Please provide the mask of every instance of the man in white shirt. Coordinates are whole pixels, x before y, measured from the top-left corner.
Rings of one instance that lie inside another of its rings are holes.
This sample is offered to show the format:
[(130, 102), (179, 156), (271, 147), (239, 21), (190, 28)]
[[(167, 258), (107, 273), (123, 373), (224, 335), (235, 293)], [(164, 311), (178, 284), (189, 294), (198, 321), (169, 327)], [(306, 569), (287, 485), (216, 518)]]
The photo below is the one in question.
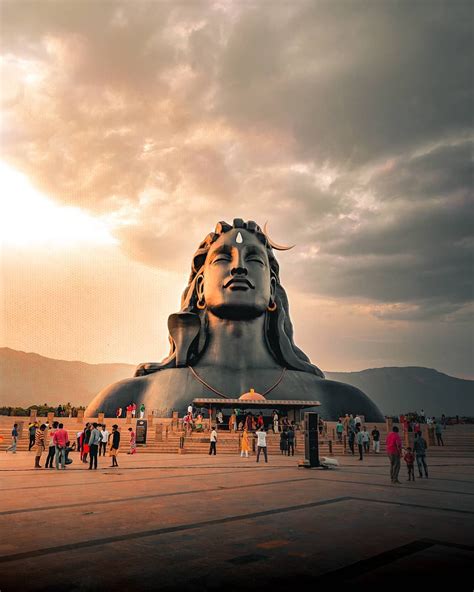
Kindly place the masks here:
[(193, 407), (191, 403), (188, 407), (187, 411), (191, 418), (193, 418)]
[(214, 426), (213, 425), (212, 430), (210, 436), (210, 446), (209, 455), (213, 454), (216, 455), (217, 432)]
[(256, 433), (257, 439), (257, 456), (256, 461), (258, 464), (259, 460), (260, 452), (263, 451), (266, 464), (268, 461), (267, 452), (266, 433), (263, 425), (262, 427), (258, 429)]
[(108, 441), (109, 435), (109, 433), (105, 425), (102, 425), (101, 434), (101, 440), (99, 444), (99, 456), (103, 455), (104, 457), (106, 454), (106, 449)]

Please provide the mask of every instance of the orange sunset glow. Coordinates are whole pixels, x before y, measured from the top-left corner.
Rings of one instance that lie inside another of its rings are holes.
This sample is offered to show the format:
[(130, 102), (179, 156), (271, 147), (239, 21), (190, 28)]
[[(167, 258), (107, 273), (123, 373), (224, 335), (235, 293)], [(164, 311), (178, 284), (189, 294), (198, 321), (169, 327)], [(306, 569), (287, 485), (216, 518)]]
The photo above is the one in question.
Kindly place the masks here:
[(178, 310), (195, 249), (218, 221), (239, 217), (267, 225), (276, 243), (297, 244), (293, 250), (278, 254), (282, 282), (288, 292), (297, 343), (323, 371), (346, 371), (385, 366), (428, 366), (458, 377), (472, 378), (472, 195), (472, 80), (467, 56), (442, 40), (469, 36), (469, 21), (433, 5), (428, 20), (421, 2), (412, 13), (387, 3), (374, 3), (368, 12), (359, 10), (357, 3), (345, 3), (341, 12), (335, 3), (255, 3), (218, 1), (205, 3), (117, 2), (47, 2), (38, 11), (32, 2), (2, 2), (1, 45), (2, 116), (0, 228), (1, 259), (0, 346), (66, 360), (137, 363), (160, 360), (168, 352), (167, 317)]

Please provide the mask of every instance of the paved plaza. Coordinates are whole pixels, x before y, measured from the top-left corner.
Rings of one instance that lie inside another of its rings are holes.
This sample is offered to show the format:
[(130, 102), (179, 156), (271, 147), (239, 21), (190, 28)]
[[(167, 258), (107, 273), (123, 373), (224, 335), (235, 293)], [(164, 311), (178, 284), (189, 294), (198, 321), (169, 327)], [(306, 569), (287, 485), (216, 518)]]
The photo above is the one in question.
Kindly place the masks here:
[(98, 471), (89, 471), (73, 452), (74, 463), (65, 470), (33, 470), (34, 452), (2, 453), (0, 460), (1, 505), (0, 591), (217, 590), (298, 588), (320, 582), (330, 586), (350, 583), (353, 587), (402, 588), (404, 582), (430, 584), (449, 573), (457, 589), (473, 590), (470, 569), (474, 561), (474, 457), (430, 458), (430, 478), (406, 482), (406, 466), (400, 473), (401, 485), (391, 485), (386, 455), (366, 457), (363, 462), (347, 457), (339, 458), (340, 466), (337, 470), (309, 470), (297, 467), (297, 457), (270, 456), (269, 463), (256, 464), (253, 457), (163, 454), (119, 455), (119, 469), (109, 468), (111, 459), (100, 457)]

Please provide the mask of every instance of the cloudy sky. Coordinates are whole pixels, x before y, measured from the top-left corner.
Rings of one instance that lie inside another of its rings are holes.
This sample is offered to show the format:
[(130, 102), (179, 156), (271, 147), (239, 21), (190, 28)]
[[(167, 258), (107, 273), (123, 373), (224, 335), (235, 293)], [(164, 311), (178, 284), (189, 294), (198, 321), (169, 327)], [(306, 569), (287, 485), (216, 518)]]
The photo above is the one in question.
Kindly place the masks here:
[(63, 359), (134, 363), (158, 360), (168, 352), (166, 317), (178, 309), (194, 249), (218, 221), (240, 217), (268, 223), (274, 241), (298, 245), (292, 251), (279, 254), (282, 282), (289, 294), (297, 344), (324, 370), (339, 371), (394, 365), (425, 365), (457, 376), (472, 377), (472, 141), (473, 137), (472, 4), (459, 1), (302, 1), (216, 2), (2, 1), (1, 6), (1, 86), (2, 114), (0, 235), (1, 239), (1, 345)]

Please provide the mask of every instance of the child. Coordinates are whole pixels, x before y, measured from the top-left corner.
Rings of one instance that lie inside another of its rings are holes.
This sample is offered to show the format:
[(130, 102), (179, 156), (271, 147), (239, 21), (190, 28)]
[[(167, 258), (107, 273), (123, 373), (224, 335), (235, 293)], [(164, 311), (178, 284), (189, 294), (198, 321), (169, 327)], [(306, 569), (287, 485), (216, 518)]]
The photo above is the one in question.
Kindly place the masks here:
[(408, 481), (412, 480), (414, 481), (415, 480), (414, 473), (414, 462), (415, 458), (411, 448), (409, 447), (408, 446), (404, 455), (404, 459), (407, 465), (408, 473)]

